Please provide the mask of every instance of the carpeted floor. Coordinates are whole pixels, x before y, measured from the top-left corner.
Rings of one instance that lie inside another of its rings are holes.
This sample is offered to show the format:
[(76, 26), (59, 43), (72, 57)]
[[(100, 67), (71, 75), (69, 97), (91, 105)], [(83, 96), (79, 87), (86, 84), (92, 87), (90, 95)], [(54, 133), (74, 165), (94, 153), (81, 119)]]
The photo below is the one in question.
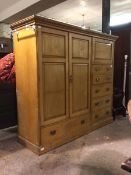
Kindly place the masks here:
[(126, 175), (130, 174), (120, 168), (121, 162), (123, 161), (131, 155), (131, 126), (126, 118), (119, 117), (115, 122), (91, 133), (76, 140), (70, 143), (69, 143), (41, 156), (36, 155), (21, 145), (17, 142), (17, 138), (15, 130), (13, 129), (9, 131), (0, 131), (0, 175)]

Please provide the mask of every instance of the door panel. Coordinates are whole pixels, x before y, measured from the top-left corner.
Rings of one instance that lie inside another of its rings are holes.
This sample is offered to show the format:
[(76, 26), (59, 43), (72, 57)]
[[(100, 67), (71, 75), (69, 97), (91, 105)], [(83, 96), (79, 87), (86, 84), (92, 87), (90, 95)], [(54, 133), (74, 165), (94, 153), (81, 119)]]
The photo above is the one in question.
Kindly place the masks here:
[(64, 119), (68, 117), (69, 117), (68, 108), (69, 110), (68, 101), (68, 33), (53, 29), (45, 28), (43, 28), (41, 32), (41, 39), (40, 44), (41, 42), (41, 53), (39, 62), (40, 72), (40, 100), (41, 120), (41, 125), (47, 125)]
[(83, 58), (88, 59), (89, 57), (89, 49), (88, 51), (89, 47), (89, 43), (88, 40), (80, 39), (73, 38), (72, 43), (73, 47), (71, 48), (73, 49), (72, 53), (73, 51), (72, 56), (74, 58)]
[(65, 36), (61, 36), (56, 34), (43, 33), (43, 38), (42, 36), (43, 42), (43, 55), (46, 56), (51, 56), (60, 57), (64, 57), (65, 55)]
[(88, 108), (88, 84), (89, 80), (88, 79), (89, 74), (88, 71), (89, 67), (88, 69), (88, 64), (73, 64), (72, 77), (73, 75), (72, 90), (72, 111), (73, 113), (76, 112), (83, 110), (87, 110)]
[(71, 33), (69, 37), (69, 50), (70, 48), (69, 55), (69, 70), (70, 94), (70, 116), (73, 117), (80, 115), (80, 116), (89, 112), (89, 100), (90, 96), (89, 92), (90, 92), (89, 88), (90, 76), (89, 74), (90, 70), (90, 55), (91, 45), (90, 47), (91, 42), (91, 38), (86, 36), (83, 36)]
[(65, 65), (61, 63), (45, 63), (43, 69), (43, 83), (44, 91), (43, 98), (45, 98), (44, 112), (45, 120), (52, 119), (50, 118), (55, 118), (59, 116), (66, 115), (66, 108), (65, 110), (66, 104), (65, 105), (66, 97), (66, 89), (65, 84), (66, 86), (65, 77)]

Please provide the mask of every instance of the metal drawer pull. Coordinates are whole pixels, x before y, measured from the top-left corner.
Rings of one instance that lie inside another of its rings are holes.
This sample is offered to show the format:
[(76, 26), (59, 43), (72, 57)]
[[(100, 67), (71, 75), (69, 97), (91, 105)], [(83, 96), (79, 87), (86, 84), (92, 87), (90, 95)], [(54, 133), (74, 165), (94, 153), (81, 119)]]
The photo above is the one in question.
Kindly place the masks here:
[(108, 103), (110, 102), (110, 101), (109, 99), (104, 102)]
[(99, 71), (100, 69), (99, 68), (95, 68), (95, 71)]
[(95, 93), (99, 93), (99, 90), (96, 90)]
[(97, 83), (99, 80), (100, 82), (100, 78), (96, 78)]
[(96, 120), (99, 116), (97, 115), (95, 115)]
[(107, 116), (109, 113), (109, 111), (106, 111)]
[(56, 134), (56, 130), (52, 130), (51, 132), (50, 130), (50, 135), (52, 135), (52, 136)]
[(85, 120), (81, 120), (81, 124), (85, 124)]
[(95, 106), (97, 106), (101, 103), (97, 102), (96, 101)]
[(107, 88), (106, 87), (106, 91), (109, 91), (111, 89)]

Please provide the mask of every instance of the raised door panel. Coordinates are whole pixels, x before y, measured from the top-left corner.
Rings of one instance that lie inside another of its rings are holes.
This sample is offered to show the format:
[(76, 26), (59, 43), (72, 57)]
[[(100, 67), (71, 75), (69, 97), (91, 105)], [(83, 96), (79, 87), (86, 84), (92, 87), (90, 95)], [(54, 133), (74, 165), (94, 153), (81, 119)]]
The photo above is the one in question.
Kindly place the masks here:
[(93, 63), (100, 64), (112, 64), (113, 52), (113, 43), (111, 41), (100, 39), (94, 38), (93, 41)]
[(41, 52), (39, 56), (40, 60), (39, 59), (40, 77), (40, 100), (41, 120), (41, 125), (47, 125), (64, 119), (68, 117), (68, 108), (69, 110), (68, 103), (68, 33), (53, 29), (47, 28), (43, 28), (40, 32), (40, 34), (39, 41), (41, 49), (42, 47)]
[(90, 37), (74, 34), (71, 33), (69, 37), (70, 37), (69, 44), (70, 52), (69, 57), (70, 55), (69, 62), (70, 66), (69, 67), (69, 73), (70, 91), (70, 115), (71, 117), (80, 116), (89, 112), (90, 106), (89, 102), (90, 94), (90, 88), (89, 90), (90, 82), (90, 51), (91, 47), (90, 46), (91, 42), (91, 38)]
[(88, 98), (89, 92), (87, 91), (89, 91), (88, 87), (89, 81), (88, 76), (89, 78), (89, 67), (88, 69), (89, 65), (87, 64), (73, 64), (72, 73), (73, 78), (72, 87), (72, 113), (75, 113), (81, 111), (85, 111), (87, 110), (89, 105), (88, 102)]
[(65, 69), (65, 65), (61, 63), (62, 64), (58, 63), (54, 64), (55, 63), (45, 63), (43, 69), (43, 81), (44, 92), (43, 96), (44, 100), (44, 112), (45, 120), (48, 120), (52, 118), (56, 118), (57, 117), (66, 115), (66, 103), (65, 105), (66, 97), (66, 92)]
[(43, 33), (42, 40), (43, 38), (43, 46), (42, 50), (43, 52), (43, 56), (49, 56), (60, 57), (64, 57), (65, 55), (65, 36), (63, 36), (56, 34)]
[(89, 42), (88, 41), (83, 39), (79, 39), (73, 38), (72, 43), (73, 47), (71, 48), (73, 49), (72, 54), (72, 58), (83, 58), (88, 59), (89, 57), (89, 49), (88, 51), (89, 47)]

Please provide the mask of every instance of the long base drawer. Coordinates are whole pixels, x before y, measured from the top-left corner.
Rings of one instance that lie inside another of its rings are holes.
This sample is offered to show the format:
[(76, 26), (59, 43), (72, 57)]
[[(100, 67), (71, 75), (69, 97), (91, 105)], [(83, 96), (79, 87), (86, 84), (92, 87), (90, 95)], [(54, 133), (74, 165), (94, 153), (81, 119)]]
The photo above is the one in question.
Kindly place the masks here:
[(42, 146), (41, 151), (45, 152), (63, 144), (81, 136), (85, 134), (89, 131), (89, 122), (88, 115), (83, 116), (79, 117), (78, 117), (66, 120), (67, 121), (60, 122), (56, 124), (50, 125), (52, 126), (42, 127), (41, 130), (41, 144)]

